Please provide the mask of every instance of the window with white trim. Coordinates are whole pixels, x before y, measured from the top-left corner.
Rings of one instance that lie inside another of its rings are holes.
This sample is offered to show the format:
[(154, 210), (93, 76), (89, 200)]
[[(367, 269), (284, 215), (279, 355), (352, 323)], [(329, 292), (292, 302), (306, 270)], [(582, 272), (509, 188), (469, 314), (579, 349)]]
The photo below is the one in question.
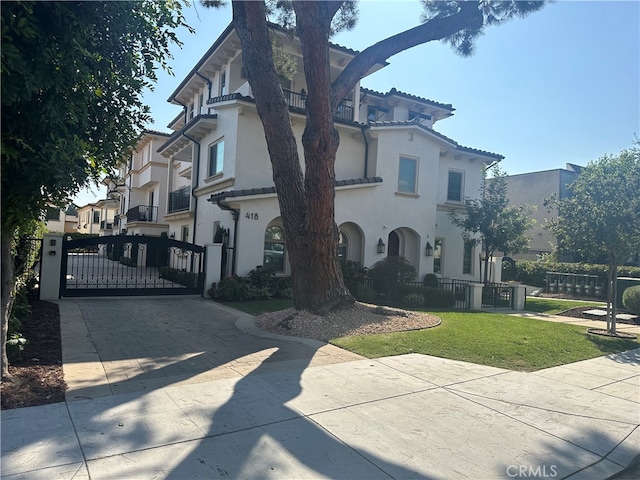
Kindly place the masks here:
[(213, 176), (222, 172), (223, 168), (224, 154), (224, 141), (222, 140), (218, 142), (209, 146), (208, 173), (209, 177)]
[(400, 156), (399, 165), (398, 188), (398, 192), (413, 194), (417, 193), (417, 178), (418, 162), (416, 158)]
[(463, 192), (464, 176), (462, 171), (449, 170), (448, 175), (448, 180), (447, 201), (459, 202), (463, 202)]
[(220, 96), (226, 95), (227, 93), (227, 81), (226, 70), (223, 70), (220, 74), (220, 81), (219, 90)]
[(285, 269), (285, 256), (286, 254), (284, 229), (278, 225), (268, 226), (265, 232), (264, 246), (263, 263), (265, 267), (269, 267), (277, 272), (284, 273)]

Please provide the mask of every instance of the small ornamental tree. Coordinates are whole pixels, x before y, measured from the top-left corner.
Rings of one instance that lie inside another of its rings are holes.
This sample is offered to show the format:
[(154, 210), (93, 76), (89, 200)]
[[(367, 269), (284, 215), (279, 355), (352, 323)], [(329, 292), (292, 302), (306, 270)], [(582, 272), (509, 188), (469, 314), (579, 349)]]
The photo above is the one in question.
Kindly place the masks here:
[(465, 210), (463, 214), (453, 211), (449, 214), (452, 223), (463, 230), (463, 239), (475, 245), (482, 243), (482, 256), (484, 263), (484, 283), (488, 282), (488, 265), (495, 252), (499, 250), (507, 254), (520, 253), (527, 249), (529, 242), (527, 232), (533, 225), (535, 220), (530, 217), (534, 207), (527, 205), (510, 206), (507, 197), (506, 173), (495, 166), (493, 170), (493, 177), (488, 179), (486, 168), (483, 172), (483, 181), (478, 200), (465, 197)]
[(593, 260), (603, 255), (607, 257), (608, 269), (607, 331), (610, 335), (616, 335), (617, 270), (619, 265), (624, 264), (625, 260), (640, 251), (640, 148), (636, 147), (621, 152), (618, 156), (607, 155), (588, 164), (568, 188), (569, 196), (561, 200), (550, 198), (545, 201), (548, 206), (557, 208), (557, 217), (546, 226), (556, 236), (558, 252), (562, 254), (577, 254), (586, 259)]

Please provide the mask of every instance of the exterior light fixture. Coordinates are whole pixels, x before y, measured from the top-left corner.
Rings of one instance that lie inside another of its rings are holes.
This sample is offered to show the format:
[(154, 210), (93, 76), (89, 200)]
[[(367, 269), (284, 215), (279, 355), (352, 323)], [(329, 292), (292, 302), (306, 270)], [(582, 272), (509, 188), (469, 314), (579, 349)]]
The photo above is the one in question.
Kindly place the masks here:
[(385, 244), (381, 238), (379, 238), (377, 245), (377, 253), (382, 254), (386, 253), (385, 252), (386, 245)]
[(172, 232), (169, 237), (171, 239), (175, 239), (175, 232)]
[(428, 257), (433, 256), (433, 248), (429, 241), (428, 243), (427, 241), (425, 248), (425, 255)]

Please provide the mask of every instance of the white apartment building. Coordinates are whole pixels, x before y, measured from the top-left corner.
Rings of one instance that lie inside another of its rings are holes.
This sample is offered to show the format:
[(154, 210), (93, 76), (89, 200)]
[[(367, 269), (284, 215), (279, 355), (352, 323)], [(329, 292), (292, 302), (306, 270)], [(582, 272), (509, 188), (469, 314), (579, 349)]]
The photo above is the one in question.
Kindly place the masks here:
[[(183, 109), (169, 125), (173, 133), (146, 132), (128, 166), (124, 165), (114, 187), (123, 197), (118, 223), (120, 232), (167, 236), (201, 245), (211, 244), (220, 227), (227, 232), (233, 272), (242, 276), (259, 265), (270, 265), (282, 274), (290, 273), (282, 224), (263, 130), (243, 67), (240, 41), (230, 24), (167, 99)], [(443, 278), (480, 280), (478, 249), (464, 242), (459, 229), (451, 224), (447, 213), (463, 207), (465, 196), (475, 197), (479, 194), (483, 167), (503, 159), (501, 155), (463, 146), (434, 130), (434, 124), (451, 116), (454, 107), (393, 89), (383, 94), (357, 85), (337, 110), (335, 123), (341, 137), (336, 162), (336, 221), (340, 231), (340, 256), (368, 267), (387, 256), (403, 255), (415, 266), (419, 279), (432, 272)], [(284, 93), (289, 102), (293, 129), (300, 139), (305, 125), (306, 84), (297, 39), (274, 29), (278, 46), (295, 59), (301, 70), (290, 80), (283, 80)], [(358, 52), (339, 46), (331, 46), (330, 58), (334, 79)], [(141, 222), (140, 206), (158, 208)], [(300, 158), (304, 159), (300, 142)]]

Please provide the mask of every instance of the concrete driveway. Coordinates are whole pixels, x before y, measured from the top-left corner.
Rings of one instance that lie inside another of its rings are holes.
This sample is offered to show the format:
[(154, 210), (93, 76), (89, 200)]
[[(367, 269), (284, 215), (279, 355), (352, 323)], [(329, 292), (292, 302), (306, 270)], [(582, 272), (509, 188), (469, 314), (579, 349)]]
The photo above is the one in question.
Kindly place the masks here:
[(539, 478), (604, 479), (626, 467), (640, 451), (640, 349), (531, 373), (516, 372), (415, 354), (369, 360), (317, 342), (295, 340), (254, 331), (250, 317), (201, 298), (151, 298), (62, 300), (64, 368), (71, 386), (65, 403), (2, 412), (2, 477), (31, 479), (70, 478), (84, 479), (301, 478), (415, 478), (452, 479)]

